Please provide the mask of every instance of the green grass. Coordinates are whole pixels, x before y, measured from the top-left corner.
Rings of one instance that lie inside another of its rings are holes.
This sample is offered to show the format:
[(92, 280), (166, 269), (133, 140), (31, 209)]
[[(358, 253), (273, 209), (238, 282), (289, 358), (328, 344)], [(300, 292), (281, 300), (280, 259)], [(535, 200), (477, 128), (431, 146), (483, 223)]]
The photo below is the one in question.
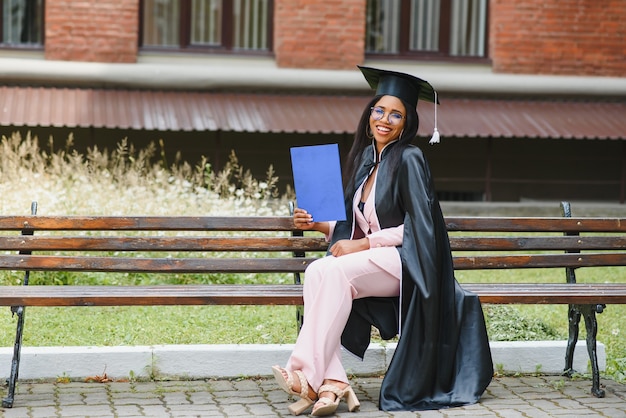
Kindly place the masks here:
[[(84, 307), (50, 308), (30, 307), (26, 309), (26, 323), (23, 342), (26, 346), (74, 346), (93, 345), (98, 346), (184, 344), (241, 344), (290, 343), (294, 341), (297, 334), (295, 307), (279, 306), (149, 306), (145, 307)], [(0, 346), (11, 346), (15, 338), (15, 321), (9, 321), (10, 313), (6, 307), (0, 330)]]

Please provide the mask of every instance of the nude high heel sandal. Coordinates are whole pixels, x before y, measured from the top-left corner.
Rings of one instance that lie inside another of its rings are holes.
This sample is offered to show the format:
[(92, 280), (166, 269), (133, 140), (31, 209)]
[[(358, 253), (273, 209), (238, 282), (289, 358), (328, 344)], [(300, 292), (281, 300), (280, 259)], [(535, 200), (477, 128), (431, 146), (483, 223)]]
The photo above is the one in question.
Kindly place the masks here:
[(300, 415), (313, 405), (315, 402), (308, 397), (309, 387), (308, 383), (303, 373), (299, 369), (293, 372), (298, 378), (300, 382), (300, 392), (293, 391), (293, 381), (292, 374), (287, 370), (287, 378), (284, 377), (282, 370), (279, 366), (273, 366), (272, 368), (274, 376), (279, 385), (286, 393), (300, 397), (301, 399), (291, 404), (288, 408), (292, 415)]
[(353, 412), (358, 411), (360, 407), (360, 403), (355, 393), (351, 387), (352, 386), (348, 386), (344, 391), (344, 398), (346, 398), (346, 400), (349, 412)]
[(318, 391), (319, 393), (330, 392), (336, 395), (335, 401), (325, 397), (320, 397), (316, 403), (323, 403), (323, 405), (313, 410), (312, 416), (326, 416), (335, 413), (342, 398), (346, 398), (349, 412), (354, 412), (358, 410), (360, 406), (358, 399), (351, 386), (348, 386), (343, 390), (332, 384), (321, 385)]
[(288, 411), (289, 410), (291, 414), (296, 416), (301, 414), (310, 408), (314, 403), (313, 401), (308, 398), (301, 398), (301, 399), (295, 402), (288, 407)]

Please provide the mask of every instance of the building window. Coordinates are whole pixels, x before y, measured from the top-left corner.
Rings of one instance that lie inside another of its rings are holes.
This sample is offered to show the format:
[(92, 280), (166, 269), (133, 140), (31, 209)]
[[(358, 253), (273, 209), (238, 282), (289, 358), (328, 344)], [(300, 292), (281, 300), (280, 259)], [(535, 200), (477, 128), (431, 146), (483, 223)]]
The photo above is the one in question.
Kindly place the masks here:
[(2, 14), (2, 18), (0, 22), (2, 26), (1, 32), (2, 36), (1, 43), (3, 47), (41, 47), (43, 43), (43, 32), (44, 0), (1, 0), (2, 6), (0, 10)]
[(142, 34), (141, 45), (145, 48), (155, 48), (185, 50), (251, 51), (270, 51), (272, 47), (272, 23), (273, 7), (272, 0), (142, 0)]
[(487, 29), (487, 10), (488, 0), (367, 0), (366, 25), (366, 53), (379, 55), (402, 56), (465, 57), (486, 57)]

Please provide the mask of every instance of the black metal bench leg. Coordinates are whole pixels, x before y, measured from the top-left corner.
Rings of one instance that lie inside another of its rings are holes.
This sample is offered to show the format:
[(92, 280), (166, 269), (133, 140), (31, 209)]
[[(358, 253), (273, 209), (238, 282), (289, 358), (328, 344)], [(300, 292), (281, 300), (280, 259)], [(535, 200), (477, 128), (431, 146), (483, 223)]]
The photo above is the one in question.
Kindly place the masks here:
[(16, 335), (14, 347), (14, 351), (11, 365), (10, 376), (7, 381), (8, 385), (8, 390), (7, 397), (2, 400), (2, 406), (6, 408), (12, 408), (14, 400), (16, 387), (18, 376), (23, 332), (25, 309), (22, 305), (18, 307), (12, 307), (11, 309), (14, 314), (17, 314), (17, 322)]
[(580, 312), (575, 305), (569, 305), (568, 313), (569, 327), (569, 332), (567, 345), (566, 350), (564, 374), (571, 378), (574, 372), (573, 367), (573, 359), (574, 355), (575, 347), (577, 343), (579, 334), (579, 324), (581, 315)]
[[(296, 306), (296, 318), (297, 332), (299, 333), (303, 325), (304, 319), (304, 306)], [(294, 275), (294, 284), (302, 285), (300, 273), (296, 272)], [(296, 207), (294, 202), (289, 202), (289, 211), (291, 216), (293, 216), (295, 208)], [(293, 254), (294, 257), (305, 257), (305, 251), (295, 251)], [(301, 237), (304, 235), (302, 230), (298, 230), (292, 231), (292, 236), (296, 236)]]
[(605, 396), (605, 391), (600, 388), (600, 377), (597, 356), (597, 346), (596, 342), (597, 332), (597, 327), (596, 312), (600, 313), (604, 310), (604, 305), (583, 305), (580, 307), (585, 319), (587, 335), (586, 342), (592, 370), (592, 387), (591, 392), (595, 397), (602, 398)]
[[(14, 315), (17, 314), (16, 339), (15, 337), (14, 351), (11, 366), (10, 376), (7, 382), (8, 384), (8, 392), (7, 397), (2, 400), (2, 407), (8, 408), (12, 408), (14, 400), (16, 387), (19, 371), (19, 367), (21, 352), (22, 341), (24, 325), (25, 307), (23, 306), (14, 306), (10, 308)], [(26, 286), (29, 285), (30, 271), (25, 271), (22, 285)], [(31, 202), (31, 215), (37, 215), (37, 202)], [(33, 235), (34, 231), (31, 229), (22, 229), (22, 235)], [(30, 255), (31, 251), (20, 251), (19, 254)]]
[[(586, 339), (588, 354), (590, 359), (592, 371), (592, 387), (591, 392), (595, 397), (602, 398), (605, 396), (605, 391), (600, 388), (600, 382), (599, 369), (597, 359), (596, 336), (597, 338), (597, 327), (596, 312), (601, 314), (606, 306), (601, 304), (593, 305), (577, 305), (569, 305), (569, 310), (568, 314), (569, 322), (569, 334), (568, 343), (566, 351), (566, 361), (564, 373), (570, 377), (573, 375), (573, 356), (576, 343), (578, 338), (580, 315), (584, 315), (587, 335)], [(575, 269), (568, 266), (565, 270), (567, 283), (576, 283)], [(562, 215), (565, 217), (571, 217), (571, 207), (569, 202), (561, 202)], [(576, 236), (580, 233), (565, 233), (566, 236)], [(566, 251), (566, 253), (578, 253), (581, 251)]]
[(569, 305), (569, 335), (566, 353), (564, 374), (571, 378), (575, 371), (573, 368), (573, 359), (575, 347), (578, 339), (579, 327), (579, 322), (582, 314), (583, 318), (584, 316), (587, 335), (586, 340), (587, 348), (592, 370), (592, 387), (591, 392), (595, 397), (602, 398), (605, 396), (605, 391), (600, 388), (600, 379), (599, 368), (597, 358), (597, 327), (596, 312), (601, 313), (606, 305)]

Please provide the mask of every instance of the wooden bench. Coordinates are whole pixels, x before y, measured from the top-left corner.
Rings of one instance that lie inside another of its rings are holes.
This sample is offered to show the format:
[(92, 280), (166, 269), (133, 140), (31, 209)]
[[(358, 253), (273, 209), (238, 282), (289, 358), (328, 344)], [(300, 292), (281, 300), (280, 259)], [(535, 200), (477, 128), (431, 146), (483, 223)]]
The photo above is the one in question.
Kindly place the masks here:
[[(16, 339), (7, 396), (3, 401), (3, 407), (12, 407), (19, 366), (25, 306), (199, 305), (302, 305), (300, 275), (311, 262), (324, 254), (327, 245), (321, 235), (292, 230), (292, 217), (238, 217), (70, 216), (37, 216), (35, 204), (30, 216), (0, 216), (0, 270), (24, 271), (23, 286), (0, 286), (0, 306), (9, 306), (17, 316)], [(580, 317), (584, 315), (588, 333), (587, 342), (593, 373), (592, 393), (599, 398), (605, 395), (600, 388), (596, 354), (596, 313), (601, 312), (605, 304), (626, 304), (626, 283), (576, 283), (574, 270), (581, 267), (626, 266), (626, 218), (446, 217), (456, 270), (550, 268), (565, 269), (566, 283), (463, 283), (464, 287), (476, 293), (484, 304), (569, 304), (570, 337), (566, 354), (565, 372), (570, 374)], [(33, 272), (70, 272), (211, 274), (230, 273), (294, 274), (294, 284), (247, 284), (241, 285), (201, 284), (134, 286), (91, 285), (81, 286), (28, 285)], [(473, 235), (456, 236), (456, 231)], [(492, 233), (508, 233), (508, 236), (496, 236)]]

